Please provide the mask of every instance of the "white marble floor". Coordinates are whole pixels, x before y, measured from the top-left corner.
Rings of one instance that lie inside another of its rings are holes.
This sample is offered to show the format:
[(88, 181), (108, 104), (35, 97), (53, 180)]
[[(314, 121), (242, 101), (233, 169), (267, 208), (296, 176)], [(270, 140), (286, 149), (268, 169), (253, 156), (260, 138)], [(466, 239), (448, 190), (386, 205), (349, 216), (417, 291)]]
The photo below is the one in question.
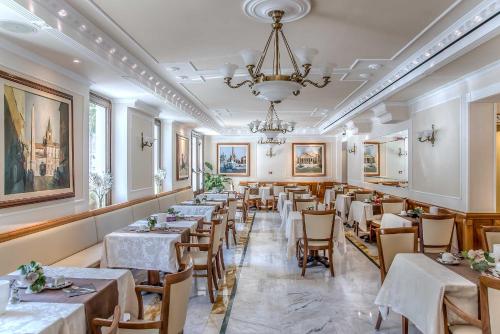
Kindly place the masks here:
[[(279, 231), (280, 220), (277, 213), (258, 212), (254, 224), (244, 262), (237, 285), (237, 290), (230, 313), (226, 329), (222, 328), (221, 333), (377, 333), (374, 328), (378, 310), (373, 303), (379, 287), (379, 269), (350, 243), (346, 256), (335, 258), (335, 275), (333, 279), (325, 268), (317, 267), (307, 270), (305, 278), (300, 277), (300, 271), (295, 259), (291, 260), (286, 259), (285, 242)], [(388, 320), (383, 322), (379, 333), (401, 333), (400, 315), (392, 314)], [(410, 333), (416, 333), (415, 328), (410, 328)]]

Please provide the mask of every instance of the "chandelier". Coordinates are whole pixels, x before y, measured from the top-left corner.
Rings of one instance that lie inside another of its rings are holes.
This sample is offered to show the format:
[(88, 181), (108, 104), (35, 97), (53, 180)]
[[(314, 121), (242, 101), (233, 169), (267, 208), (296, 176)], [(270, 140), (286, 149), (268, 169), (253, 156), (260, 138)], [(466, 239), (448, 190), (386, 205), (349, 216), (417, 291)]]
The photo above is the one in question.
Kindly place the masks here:
[(284, 122), (280, 120), (276, 112), (275, 107), (275, 102), (270, 102), (270, 106), (268, 111), (266, 117), (265, 121), (255, 120), (248, 124), (249, 128), (252, 133), (257, 133), (259, 132), (265, 135), (265, 139), (263, 138), (259, 139), (259, 144), (285, 144), (285, 138), (277, 138), (279, 134), (283, 134), (294, 131), (296, 122)]
[[(309, 48), (299, 48), (292, 51), (283, 32), (281, 20), (284, 14), (283, 10), (273, 10), (268, 13), (273, 19), (272, 29), (271, 33), (262, 52), (257, 50), (247, 49), (240, 52), (251, 79), (235, 84), (232, 83), (232, 79), (238, 66), (234, 64), (227, 63), (222, 66), (220, 71), (224, 78), (224, 82), (231, 88), (238, 88), (244, 85), (248, 85), (253, 94), (271, 102), (280, 102), (292, 94), (295, 96), (299, 95), (301, 88), (310, 84), (318, 88), (323, 88), (329, 83), (333, 70), (333, 65), (329, 64), (322, 66), (320, 71), (323, 81), (319, 83), (306, 79), (310, 73), (312, 65), (311, 65), (313, 57), (319, 52), (315, 49)], [(282, 40), (294, 71), (290, 74), (282, 74), (281, 67), (282, 62), (281, 60), (282, 50), (280, 50), (280, 36)], [(273, 66), (272, 73), (267, 75), (261, 72), (262, 67), (268, 51), (271, 44), (273, 51)], [(300, 71), (296, 56), (301, 65), (303, 71)]]

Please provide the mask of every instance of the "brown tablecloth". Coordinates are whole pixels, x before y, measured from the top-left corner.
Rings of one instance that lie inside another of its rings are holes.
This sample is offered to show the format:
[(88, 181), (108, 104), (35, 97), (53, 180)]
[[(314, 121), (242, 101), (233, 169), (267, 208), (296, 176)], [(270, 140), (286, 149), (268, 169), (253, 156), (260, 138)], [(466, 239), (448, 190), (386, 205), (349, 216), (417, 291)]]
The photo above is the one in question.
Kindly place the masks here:
[[(65, 278), (73, 282), (73, 286), (81, 286), (90, 284), (94, 285), (97, 291), (83, 295), (71, 297), (61, 289), (57, 290), (50, 290), (46, 289), (39, 293), (31, 294), (26, 294), (24, 289), (20, 289), (19, 295), (22, 302), (64, 303), (73, 304), (83, 304), (85, 311), (87, 323), (87, 333), (91, 333), (91, 323), (93, 319), (97, 317), (102, 318), (109, 318), (113, 313), (115, 306), (118, 305), (118, 292), (117, 281), (112, 279), (93, 279), (71, 278)], [(3, 278), (7, 279), (18, 279), (19, 277), (10, 275)]]
[[(442, 265), (461, 276), (474, 283), (479, 287), (479, 279), (481, 275), (480, 273), (470, 268), (470, 266), (467, 260), (461, 260), (460, 264), (456, 265), (446, 265), (442, 264)], [(437, 262), (436, 259), (439, 255), (439, 254), (424, 253), (425, 255), (434, 260)]]

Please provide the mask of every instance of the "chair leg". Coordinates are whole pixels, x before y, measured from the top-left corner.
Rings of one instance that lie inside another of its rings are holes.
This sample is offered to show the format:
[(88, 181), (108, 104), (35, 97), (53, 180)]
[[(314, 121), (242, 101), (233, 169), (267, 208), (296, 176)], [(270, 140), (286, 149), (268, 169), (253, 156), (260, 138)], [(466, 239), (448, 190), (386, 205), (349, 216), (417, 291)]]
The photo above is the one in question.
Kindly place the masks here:
[(220, 257), (220, 249), (214, 260), (214, 264), (216, 269), (217, 278), (220, 279), (222, 278), (221, 272), (220, 263), (218, 260)]
[(220, 247), (219, 258), (223, 272), (224, 271), (226, 270), (224, 260), (223, 253), (223, 249), (222, 244)]
[(329, 266), (330, 272), (332, 277), (334, 277), (334, 263), (333, 252), (333, 248), (330, 248), (330, 246), (328, 250)]
[(233, 225), (231, 226), (233, 233), (233, 237), (234, 245), (236, 248), (237, 243), (236, 232), (236, 227), (234, 222)]
[(408, 329), (409, 325), (408, 320), (405, 316), (402, 316), (402, 334), (408, 334)]
[(215, 263), (212, 263), (212, 277), (214, 285), (214, 287), (217, 291), (219, 289), (218, 284), (216, 269), (215, 267), (216, 267)]
[(378, 330), (379, 330), (383, 319), (382, 318), (380, 311), (378, 313), (377, 323), (376, 321), (375, 329)]
[(228, 236), (229, 228), (231, 227), (227, 226), (226, 227), (225, 234), (226, 248), (229, 249), (229, 245)]
[(212, 267), (210, 264), (207, 269), (207, 278), (208, 292), (211, 304), (215, 302), (213, 290), (213, 282), (212, 284), (213, 276)]
[(305, 274), (307, 263), (307, 258), (308, 252), (307, 247), (304, 246), (303, 253), (302, 270), (301, 276), (305, 276)]

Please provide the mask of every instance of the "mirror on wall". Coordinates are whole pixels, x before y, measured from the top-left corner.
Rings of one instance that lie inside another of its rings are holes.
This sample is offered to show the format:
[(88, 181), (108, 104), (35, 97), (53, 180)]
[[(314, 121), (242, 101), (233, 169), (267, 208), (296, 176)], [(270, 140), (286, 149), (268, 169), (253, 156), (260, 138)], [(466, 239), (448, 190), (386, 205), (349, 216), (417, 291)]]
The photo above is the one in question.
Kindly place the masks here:
[(403, 131), (375, 138), (364, 142), (364, 181), (366, 182), (397, 187), (408, 187), (408, 130)]

